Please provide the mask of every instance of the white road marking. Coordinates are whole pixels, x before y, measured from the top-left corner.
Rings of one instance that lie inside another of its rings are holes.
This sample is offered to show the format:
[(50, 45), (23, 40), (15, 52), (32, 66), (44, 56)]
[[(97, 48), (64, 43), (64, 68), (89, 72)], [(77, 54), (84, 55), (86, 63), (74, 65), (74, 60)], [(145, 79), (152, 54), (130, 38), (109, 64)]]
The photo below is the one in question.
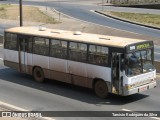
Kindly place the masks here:
[[(0, 100), (0, 104), (6, 106), (13, 108), (20, 111), (25, 111), (23, 112), (28, 111), (30, 111), (25, 109), (9, 104), (1, 101)], [(47, 117), (43, 117), (43, 119), (50, 120), (57, 120), (52, 118)]]
[(13, 105), (0, 101), (0, 104), (6, 106), (16, 109), (22, 111), (27, 111), (27, 110)]
[(160, 120), (160, 118), (156, 117), (150, 117), (150, 118), (158, 120)]
[(124, 111), (130, 111), (132, 110), (125, 109), (121, 109)]
[[(121, 109), (124, 111), (134, 112), (134, 111), (127, 109)], [(160, 120), (160, 118), (158, 117), (150, 117), (150, 118), (158, 120)]]
[(0, 60), (3, 60), (3, 58), (0, 58)]

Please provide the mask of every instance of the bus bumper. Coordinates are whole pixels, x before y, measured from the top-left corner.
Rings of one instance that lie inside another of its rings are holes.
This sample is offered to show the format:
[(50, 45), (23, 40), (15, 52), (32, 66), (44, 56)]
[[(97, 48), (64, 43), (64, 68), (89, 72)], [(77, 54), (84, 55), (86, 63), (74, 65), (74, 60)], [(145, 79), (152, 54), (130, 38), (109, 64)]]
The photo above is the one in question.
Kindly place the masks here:
[(138, 93), (145, 91), (149, 89), (157, 87), (156, 86), (156, 82), (153, 82), (151, 83), (137, 87), (129, 90), (125, 90), (124, 89), (123, 96), (126, 96)]

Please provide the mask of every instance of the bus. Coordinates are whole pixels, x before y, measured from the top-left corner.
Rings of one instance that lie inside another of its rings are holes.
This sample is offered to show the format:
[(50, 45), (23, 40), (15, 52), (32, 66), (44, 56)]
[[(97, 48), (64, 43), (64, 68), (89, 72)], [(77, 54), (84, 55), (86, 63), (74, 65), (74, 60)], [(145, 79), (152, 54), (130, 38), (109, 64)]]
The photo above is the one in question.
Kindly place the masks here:
[(17, 71), (28, 74), (33, 75), (34, 79), (39, 82), (43, 82), (45, 78), (59, 81), (69, 83), (75, 85), (93, 89), (97, 96), (101, 98), (106, 98), (110, 92), (119, 95), (125, 96), (145, 91), (152, 88), (156, 88), (156, 71), (154, 65), (154, 48), (153, 41), (112, 36), (100, 35), (96, 34), (82, 33), (78, 31), (67, 31), (55, 29), (51, 29), (42, 27), (31, 27), (17, 27), (6, 29), (4, 32), (4, 65), (17, 70)]

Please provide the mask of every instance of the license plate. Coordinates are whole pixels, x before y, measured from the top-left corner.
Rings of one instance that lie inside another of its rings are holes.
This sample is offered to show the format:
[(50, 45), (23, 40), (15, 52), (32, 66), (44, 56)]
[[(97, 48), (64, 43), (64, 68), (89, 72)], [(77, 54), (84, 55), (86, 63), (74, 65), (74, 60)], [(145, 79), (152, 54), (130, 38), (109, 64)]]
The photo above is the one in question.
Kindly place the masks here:
[(139, 88), (139, 92), (141, 92), (147, 90), (147, 86)]

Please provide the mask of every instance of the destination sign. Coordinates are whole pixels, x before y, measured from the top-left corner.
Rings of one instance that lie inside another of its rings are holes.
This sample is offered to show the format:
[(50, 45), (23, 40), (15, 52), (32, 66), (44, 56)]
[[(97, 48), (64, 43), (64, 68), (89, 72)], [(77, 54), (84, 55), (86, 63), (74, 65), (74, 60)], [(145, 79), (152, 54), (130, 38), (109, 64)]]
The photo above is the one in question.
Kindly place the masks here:
[(136, 48), (138, 51), (140, 49), (144, 49), (150, 47), (150, 44), (149, 43), (145, 43), (143, 44), (137, 45)]
[(142, 43), (128, 46), (128, 52), (131, 51), (139, 50), (144, 49), (151, 48), (149, 47), (153, 46), (153, 43), (152, 42), (148, 42), (146, 43)]

